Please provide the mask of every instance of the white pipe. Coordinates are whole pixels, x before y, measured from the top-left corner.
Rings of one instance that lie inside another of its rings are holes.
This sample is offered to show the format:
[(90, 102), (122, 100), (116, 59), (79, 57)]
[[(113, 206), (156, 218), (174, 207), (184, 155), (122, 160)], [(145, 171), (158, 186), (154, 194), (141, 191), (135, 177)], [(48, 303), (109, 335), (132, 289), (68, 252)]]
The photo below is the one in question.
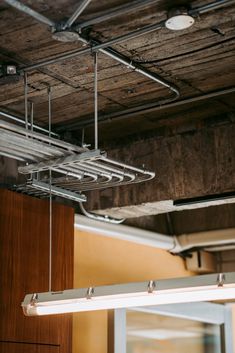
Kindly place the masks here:
[(152, 247), (164, 249), (170, 251), (176, 247), (175, 238), (173, 237), (161, 234), (128, 226), (124, 225), (120, 225), (101, 222), (96, 220), (90, 219), (84, 216), (76, 215), (75, 218), (75, 228), (87, 232), (91, 232), (102, 236), (114, 238), (127, 241)]
[[(194, 247), (204, 248), (210, 246), (214, 246), (218, 247), (226, 245), (230, 245), (235, 244), (235, 228), (227, 228), (229, 229), (224, 229), (207, 231), (203, 232), (187, 234), (184, 234), (177, 237), (177, 240), (181, 249), (181, 251), (185, 251), (190, 249)], [(206, 249), (209, 251), (210, 249), (211, 248)], [(173, 252), (175, 252), (174, 249)]]
[(207, 251), (210, 251), (210, 246), (213, 246), (212, 252), (215, 246), (217, 251), (225, 246), (235, 246), (235, 228), (208, 231), (188, 234), (184, 234), (179, 236), (170, 236), (124, 225), (106, 223), (91, 219), (81, 215), (75, 215), (75, 228), (82, 231), (94, 233), (102, 236), (114, 238), (139, 244), (167, 250), (172, 253), (179, 253), (195, 248), (207, 248)]

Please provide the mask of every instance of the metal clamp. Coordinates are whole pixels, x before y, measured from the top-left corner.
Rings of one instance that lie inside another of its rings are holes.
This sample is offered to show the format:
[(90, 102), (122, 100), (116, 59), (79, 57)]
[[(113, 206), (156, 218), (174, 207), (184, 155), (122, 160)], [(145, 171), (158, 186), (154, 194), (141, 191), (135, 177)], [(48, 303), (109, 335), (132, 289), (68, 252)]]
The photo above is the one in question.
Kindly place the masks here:
[(89, 287), (87, 290), (86, 299), (91, 299), (94, 293), (94, 287)]
[(151, 280), (152, 281), (149, 281), (147, 289), (148, 293), (153, 293), (153, 291), (154, 291), (156, 287), (156, 283), (155, 282)]
[(226, 279), (225, 274), (222, 273), (218, 274), (217, 281), (218, 288), (219, 287), (223, 287), (224, 284)]
[(38, 298), (38, 294), (36, 293), (35, 292), (32, 296), (31, 300), (30, 301), (30, 305), (35, 305), (37, 302)]

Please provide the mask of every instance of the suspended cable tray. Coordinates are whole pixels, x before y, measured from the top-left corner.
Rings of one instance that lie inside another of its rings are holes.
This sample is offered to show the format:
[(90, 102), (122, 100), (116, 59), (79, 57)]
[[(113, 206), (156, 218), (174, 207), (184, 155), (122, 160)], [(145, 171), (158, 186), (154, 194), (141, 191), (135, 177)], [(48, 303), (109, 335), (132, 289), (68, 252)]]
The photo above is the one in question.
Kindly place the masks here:
[[(14, 158), (26, 163), (25, 165), (20, 165), (18, 169), (19, 173), (31, 176), (37, 175), (37, 178), (31, 177), (25, 185), (16, 186), (15, 190), (37, 195), (47, 195), (51, 190), (52, 194), (79, 201), (86, 201), (85, 197), (80, 193), (84, 191), (100, 189), (142, 182), (152, 179), (155, 175), (155, 173), (128, 165), (109, 158), (106, 153), (99, 150), (89, 150), (86, 148), (76, 146), (39, 133), (32, 132), (13, 124), (8, 123), (4, 121), (0, 121), (0, 154)], [(49, 187), (50, 181), (47, 171), (52, 171), (52, 188)]]

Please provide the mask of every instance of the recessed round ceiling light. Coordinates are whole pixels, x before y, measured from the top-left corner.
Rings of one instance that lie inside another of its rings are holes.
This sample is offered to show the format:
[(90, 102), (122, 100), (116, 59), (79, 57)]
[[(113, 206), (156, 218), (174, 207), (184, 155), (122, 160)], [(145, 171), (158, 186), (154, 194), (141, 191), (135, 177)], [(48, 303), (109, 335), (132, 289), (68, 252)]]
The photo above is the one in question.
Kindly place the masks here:
[(193, 17), (189, 15), (186, 9), (184, 8), (180, 8), (182, 9), (174, 9), (169, 12), (168, 17), (168, 18), (165, 23), (166, 28), (170, 29), (171, 30), (182, 30), (191, 27), (194, 23), (195, 21)]

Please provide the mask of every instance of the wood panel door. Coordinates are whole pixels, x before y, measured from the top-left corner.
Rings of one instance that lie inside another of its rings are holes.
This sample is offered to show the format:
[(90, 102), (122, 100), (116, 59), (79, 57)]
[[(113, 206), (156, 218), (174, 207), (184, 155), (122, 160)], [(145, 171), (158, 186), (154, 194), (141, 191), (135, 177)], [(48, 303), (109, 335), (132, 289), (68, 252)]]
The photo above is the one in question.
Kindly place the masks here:
[[(20, 306), (25, 294), (30, 293), (48, 291), (49, 265), (49, 202), (5, 190), (0, 190), (0, 259), (1, 263), (0, 270), (0, 342), (16, 342), (54, 346), (58, 346), (61, 352), (71, 353), (72, 315), (61, 315), (42, 317), (25, 317)], [(74, 212), (72, 208), (53, 202), (52, 271), (52, 290), (60, 290), (73, 288), (73, 252), (74, 230)], [(31, 344), (31, 352), (34, 352)]]

